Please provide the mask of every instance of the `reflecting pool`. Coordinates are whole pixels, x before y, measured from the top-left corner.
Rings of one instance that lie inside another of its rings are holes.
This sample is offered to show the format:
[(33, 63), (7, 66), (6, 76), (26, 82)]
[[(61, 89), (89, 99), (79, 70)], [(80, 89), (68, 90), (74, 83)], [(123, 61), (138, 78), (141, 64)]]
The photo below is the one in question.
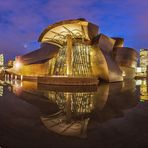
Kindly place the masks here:
[(114, 147), (132, 147), (130, 146), (138, 147), (148, 145), (147, 139), (148, 135), (148, 82), (145, 80), (128, 80), (123, 82), (113, 83), (101, 83), (97, 86), (58, 86), (45, 85), (27, 81), (10, 80), (0, 81), (0, 147), (47, 147), (49, 146), (54, 147), (64, 146), (71, 147), (110, 147), (110, 145), (114, 143)]

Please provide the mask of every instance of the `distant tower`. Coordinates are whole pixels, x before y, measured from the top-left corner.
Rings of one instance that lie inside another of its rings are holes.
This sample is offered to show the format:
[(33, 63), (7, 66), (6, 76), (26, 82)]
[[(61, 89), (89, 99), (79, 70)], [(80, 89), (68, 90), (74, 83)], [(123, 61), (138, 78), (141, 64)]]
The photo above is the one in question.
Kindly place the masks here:
[(142, 70), (142, 72), (145, 76), (146, 75), (148, 64), (148, 49), (141, 49), (140, 52), (140, 66)]

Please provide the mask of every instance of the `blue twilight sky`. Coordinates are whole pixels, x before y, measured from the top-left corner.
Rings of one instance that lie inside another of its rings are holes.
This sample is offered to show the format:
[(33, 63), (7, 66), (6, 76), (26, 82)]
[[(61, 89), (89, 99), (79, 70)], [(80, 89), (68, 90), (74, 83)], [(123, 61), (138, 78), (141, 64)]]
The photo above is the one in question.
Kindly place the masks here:
[(37, 42), (38, 37), (44, 28), (53, 23), (65, 19), (85, 18), (93, 23), (97, 24), (100, 28), (100, 32), (112, 37), (117, 36), (125, 38), (125, 46), (134, 47), (138, 52), (140, 48), (148, 48), (148, 0), (4, 0), (0, 0), (0, 53), (4, 53), (7, 59), (12, 59), (16, 55), (20, 55), (26, 53), (35, 49), (39, 46)]

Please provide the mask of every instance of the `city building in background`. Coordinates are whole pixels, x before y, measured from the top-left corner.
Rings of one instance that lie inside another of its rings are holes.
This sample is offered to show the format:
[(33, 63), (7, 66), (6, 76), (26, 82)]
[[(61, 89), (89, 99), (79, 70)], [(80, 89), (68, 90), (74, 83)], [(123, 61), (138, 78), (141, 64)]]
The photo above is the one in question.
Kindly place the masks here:
[(98, 84), (98, 79), (103, 80), (107, 82), (113, 82), (122, 81), (125, 79), (130, 79), (135, 77), (135, 70), (137, 66), (138, 54), (134, 49), (128, 47), (124, 47), (124, 39), (122, 38), (114, 37), (112, 38), (100, 33), (98, 26), (86, 20), (81, 18), (82, 19), (69, 20), (65, 20), (48, 26), (40, 35), (38, 40), (41, 44), (41, 48), (27, 54), (17, 57), (14, 62), (13, 67), (6, 72), (17, 74), (18, 76), (29, 77), (34, 79), (36, 78), (39, 83), (51, 84), (64, 85), (91, 85)]
[(8, 69), (9, 68), (12, 68), (14, 63), (14, 61), (13, 60), (9, 60), (7, 64)]
[(142, 73), (145, 77), (147, 73), (148, 61), (148, 49), (141, 49), (140, 52), (140, 65), (142, 72)]
[(0, 67), (3, 67), (4, 65), (4, 55), (2, 54), (0, 54)]
[(139, 67), (137, 67), (136, 71), (136, 75), (140, 77), (146, 77), (147, 75), (148, 68), (147, 70), (148, 66), (148, 49), (141, 49), (140, 52), (140, 63)]
[(146, 70), (147, 65), (148, 67), (148, 49), (141, 49), (140, 52), (140, 67), (145, 68), (145, 72)]

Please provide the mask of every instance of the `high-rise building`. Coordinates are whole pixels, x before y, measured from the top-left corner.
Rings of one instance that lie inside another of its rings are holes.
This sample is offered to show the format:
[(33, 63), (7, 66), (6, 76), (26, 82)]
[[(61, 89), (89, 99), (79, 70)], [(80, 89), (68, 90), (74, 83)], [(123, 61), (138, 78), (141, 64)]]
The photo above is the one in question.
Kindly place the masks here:
[(0, 67), (4, 66), (4, 55), (2, 54), (0, 54)]
[(147, 68), (148, 64), (148, 49), (141, 49), (140, 52), (140, 62), (141, 72), (144, 74), (142, 75), (146, 75)]

